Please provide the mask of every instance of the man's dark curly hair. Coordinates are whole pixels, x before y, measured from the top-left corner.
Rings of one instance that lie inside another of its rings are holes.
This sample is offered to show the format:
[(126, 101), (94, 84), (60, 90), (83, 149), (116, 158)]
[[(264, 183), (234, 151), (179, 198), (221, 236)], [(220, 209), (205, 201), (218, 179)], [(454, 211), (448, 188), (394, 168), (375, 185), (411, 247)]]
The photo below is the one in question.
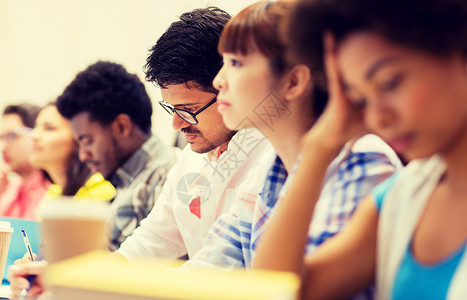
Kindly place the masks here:
[(209, 92), (218, 93), (211, 84), (214, 78), (222, 66), (222, 58), (217, 51), (218, 41), (224, 27), (231, 17), (227, 12), (215, 7), (207, 7), (182, 14), (179, 21), (172, 23), (167, 30), (150, 50), (150, 54), (144, 67), (146, 75), (146, 80), (153, 82), (161, 88), (165, 88), (169, 85), (193, 82), (196, 86), (186, 86), (190, 88), (199, 87), (205, 91)]
[(95, 121), (105, 126), (113, 122), (116, 117), (120, 114), (127, 114), (131, 119), (143, 132), (148, 133), (151, 131), (151, 125), (152, 105), (149, 97), (143, 84), (136, 75), (128, 73), (122, 65), (116, 63), (99, 61), (77, 74), (75, 78), (58, 98), (56, 102), (59, 112), (66, 118), (70, 120), (75, 116), (83, 112), (89, 113), (90, 120)]

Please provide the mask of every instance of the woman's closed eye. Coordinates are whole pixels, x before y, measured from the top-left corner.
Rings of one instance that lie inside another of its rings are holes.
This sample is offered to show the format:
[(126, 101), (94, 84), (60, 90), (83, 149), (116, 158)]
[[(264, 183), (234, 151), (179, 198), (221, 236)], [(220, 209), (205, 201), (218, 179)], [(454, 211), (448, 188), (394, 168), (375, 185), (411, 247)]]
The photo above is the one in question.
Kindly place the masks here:
[(363, 108), (366, 106), (367, 102), (366, 98), (361, 94), (350, 88), (345, 84), (344, 85), (345, 97), (347, 98), (350, 103), (354, 108), (359, 109)]
[(389, 92), (393, 91), (399, 87), (405, 77), (402, 73), (400, 73), (390, 77), (389, 79), (382, 81), (382, 82), (379, 86), (380, 90), (384, 92)]
[(363, 97), (356, 98), (348, 97), (350, 104), (356, 109), (363, 109), (367, 104), (367, 102), (365, 98)]
[(56, 126), (49, 124), (44, 124), (43, 126), (44, 130), (49, 131), (51, 131), (56, 130)]

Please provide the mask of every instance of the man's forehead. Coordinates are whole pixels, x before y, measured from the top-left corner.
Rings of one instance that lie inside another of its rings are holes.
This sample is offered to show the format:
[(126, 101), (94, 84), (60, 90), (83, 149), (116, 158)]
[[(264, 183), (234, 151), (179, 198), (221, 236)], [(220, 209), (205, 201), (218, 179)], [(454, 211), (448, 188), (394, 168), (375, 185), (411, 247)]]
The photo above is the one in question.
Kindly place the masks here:
[(94, 129), (95, 130), (102, 127), (103, 127), (100, 123), (96, 121), (91, 119), (90, 114), (87, 112), (81, 112), (74, 116), (70, 121), (70, 126), (72, 127), (73, 131), (78, 133), (83, 131), (90, 132), (87, 134), (92, 134)]
[(200, 87), (196, 87), (192, 85), (188, 85), (186, 83), (170, 85), (160, 89), (163, 100), (172, 105), (191, 105), (203, 103), (211, 98), (212, 98), (213, 93), (207, 92)]

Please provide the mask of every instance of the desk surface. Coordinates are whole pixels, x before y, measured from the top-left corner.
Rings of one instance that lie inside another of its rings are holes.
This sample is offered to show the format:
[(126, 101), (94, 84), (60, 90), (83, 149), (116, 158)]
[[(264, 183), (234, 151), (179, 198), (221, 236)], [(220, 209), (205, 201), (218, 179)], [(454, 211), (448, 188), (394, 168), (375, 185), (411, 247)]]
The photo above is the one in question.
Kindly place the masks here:
[(50, 266), (47, 271), (47, 275), (50, 286), (57, 299), (100, 299), (138, 299), (142, 300), (173, 299), (237, 300), (242, 299), (246, 300), (297, 299), (297, 292), (299, 285), (299, 279), (295, 274), (278, 272), (234, 270), (227, 272), (216, 270), (167, 270), (168, 265), (166, 261), (158, 260), (149, 260), (136, 261), (130, 264), (104, 252), (94, 252), (56, 263)]

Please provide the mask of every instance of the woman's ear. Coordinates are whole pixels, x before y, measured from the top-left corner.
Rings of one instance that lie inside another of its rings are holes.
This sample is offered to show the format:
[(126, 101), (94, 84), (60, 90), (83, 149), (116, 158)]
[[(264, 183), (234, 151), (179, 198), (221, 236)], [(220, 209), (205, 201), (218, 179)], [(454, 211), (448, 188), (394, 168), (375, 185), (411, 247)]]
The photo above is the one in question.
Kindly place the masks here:
[(111, 124), (111, 128), (112, 132), (115, 137), (124, 138), (128, 137), (129, 136), (131, 132), (133, 127), (133, 123), (130, 117), (126, 114), (118, 114), (114, 120)]
[(305, 94), (311, 90), (312, 81), (311, 80), (311, 73), (309, 67), (303, 64), (299, 64), (294, 66), (288, 73), (286, 79), (287, 81), (285, 87), (285, 99), (289, 101), (303, 96)]

